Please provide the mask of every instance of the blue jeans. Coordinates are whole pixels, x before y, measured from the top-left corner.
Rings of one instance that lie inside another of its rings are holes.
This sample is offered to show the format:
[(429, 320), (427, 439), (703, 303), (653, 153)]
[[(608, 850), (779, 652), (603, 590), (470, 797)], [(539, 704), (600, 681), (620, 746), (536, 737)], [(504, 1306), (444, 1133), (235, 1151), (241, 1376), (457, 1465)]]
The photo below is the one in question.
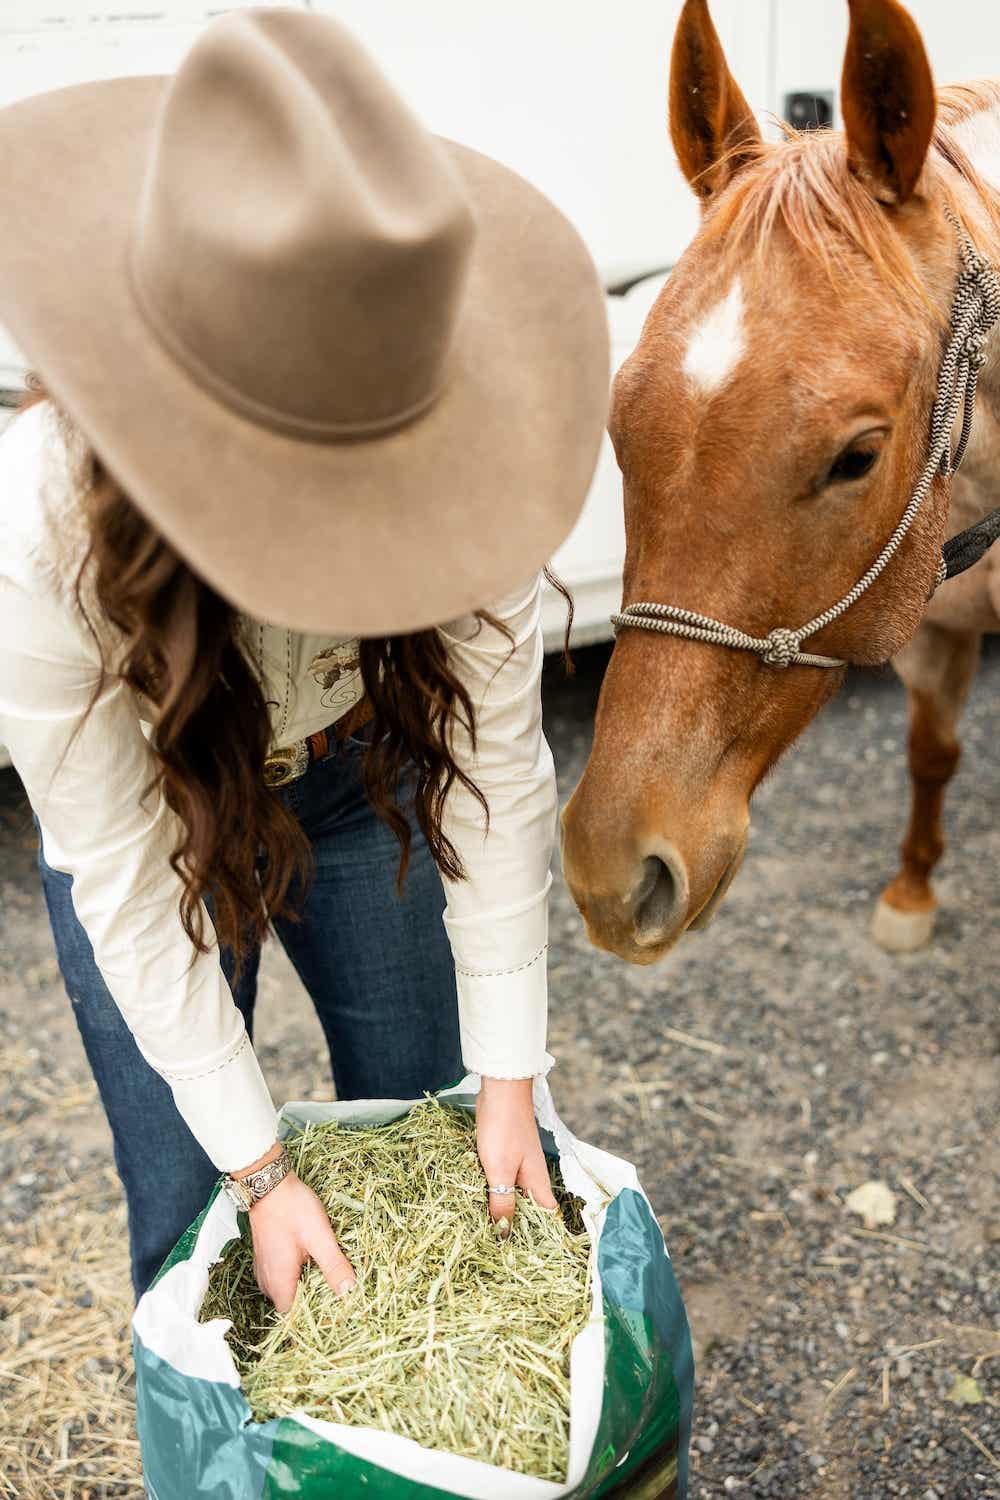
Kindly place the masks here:
[[(395, 890), (399, 851), (396, 839), (376, 817), (365, 797), (360, 774), (364, 740), (347, 739), (299, 780), (277, 792), (300, 821), (312, 844), (316, 872), (301, 908), (301, 922), (276, 921), (274, 929), (312, 999), (328, 1043), (334, 1084), (339, 1098), (410, 1097), (454, 1083), (462, 1073), (453, 961), (442, 919), (445, 897), (437, 870), (422, 835), (414, 828), (412, 857), (403, 898)], [(70, 877), (49, 868), (40, 849), (40, 867), (60, 968), (113, 1135), (116, 1164), (127, 1198), (133, 1281), (137, 1297), (145, 1290), (176, 1241), (205, 1205), (218, 1174), (177, 1112), (169, 1088), (142, 1057), (96, 967), (90, 942), (74, 911)], [(260, 951), (246, 957), (233, 996), (252, 1032)], [(232, 985), (232, 962), (225, 952), (221, 962)]]

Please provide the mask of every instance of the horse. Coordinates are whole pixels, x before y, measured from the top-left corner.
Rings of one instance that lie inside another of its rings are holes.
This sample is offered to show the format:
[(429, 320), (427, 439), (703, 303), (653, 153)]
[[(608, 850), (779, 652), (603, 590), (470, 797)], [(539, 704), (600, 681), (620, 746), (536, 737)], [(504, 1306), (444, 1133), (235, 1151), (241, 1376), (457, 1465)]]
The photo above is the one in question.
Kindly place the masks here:
[[(957, 724), (985, 633), (1000, 628), (1000, 546), (987, 551), (961, 576), (942, 583), (942, 543), (1000, 505), (1000, 338), (985, 333), (1000, 307), (989, 263), (1000, 260), (1000, 80), (936, 90), (919, 29), (897, 0), (852, 0), (841, 90), (843, 131), (793, 132), (768, 143), (729, 69), (705, 0), (685, 0), (670, 59), (669, 126), (678, 161), (702, 204), (700, 226), (657, 300), (613, 387), (609, 431), (622, 474), (626, 531), (622, 611), (597, 710), (592, 751), (562, 818), (563, 869), (592, 943), (636, 964), (655, 963), (687, 931), (708, 924), (741, 866), (755, 787), (844, 681), (845, 666), (893, 663), (908, 691), (912, 801), (899, 871), (877, 903), (873, 934), (887, 949), (911, 950), (929, 939), (937, 905), (929, 876), (942, 854), (941, 801), (959, 756)], [(963, 391), (969, 412), (979, 396), (973, 427), (957, 441)]]

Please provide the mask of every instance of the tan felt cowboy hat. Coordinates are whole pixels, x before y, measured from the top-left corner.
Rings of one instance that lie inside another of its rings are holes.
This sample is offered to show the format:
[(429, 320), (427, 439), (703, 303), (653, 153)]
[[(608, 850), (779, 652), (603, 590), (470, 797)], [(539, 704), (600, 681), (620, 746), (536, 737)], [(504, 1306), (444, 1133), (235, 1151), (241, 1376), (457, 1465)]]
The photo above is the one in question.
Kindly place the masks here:
[(573, 526), (592, 474), (607, 407), (608, 349), (603, 297), (590, 259), (575, 231), (547, 199), (514, 173), (473, 151), (428, 135), (355, 40), (330, 18), (293, 11), (236, 11), (209, 26), (172, 79), (148, 77), (94, 83), (37, 96), (0, 111), (0, 316), (54, 395), (72, 413), (111, 472), (167, 539), (232, 603), (263, 620), (304, 631), (382, 634), (421, 628), (487, 603), (530, 577)]

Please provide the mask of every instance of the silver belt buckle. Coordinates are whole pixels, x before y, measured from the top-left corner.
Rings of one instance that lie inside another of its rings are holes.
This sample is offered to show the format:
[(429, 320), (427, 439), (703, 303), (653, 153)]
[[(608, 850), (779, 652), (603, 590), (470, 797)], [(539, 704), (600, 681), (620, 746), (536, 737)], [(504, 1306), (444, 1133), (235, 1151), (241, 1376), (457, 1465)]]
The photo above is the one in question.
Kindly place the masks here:
[(271, 789), (280, 788), (302, 777), (309, 768), (309, 748), (307, 740), (299, 740), (288, 746), (274, 748), (265, 758), (263, 770), (264, 785)]

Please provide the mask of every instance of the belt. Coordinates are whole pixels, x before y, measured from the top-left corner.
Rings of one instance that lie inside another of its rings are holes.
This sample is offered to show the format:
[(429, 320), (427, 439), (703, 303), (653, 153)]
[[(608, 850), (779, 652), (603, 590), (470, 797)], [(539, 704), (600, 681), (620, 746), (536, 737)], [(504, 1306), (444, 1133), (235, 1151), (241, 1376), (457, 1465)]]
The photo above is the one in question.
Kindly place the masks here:
[(374, 709), (366, 694), (355, 706), (333, 724), (289, 745), (273, 748), (264, 759), (263, 780), (266, 787), (276, 789), (302, 778), (313, 764), (326, 758), (332, 754), (338, 743), (355, 734), (374, 718)]

